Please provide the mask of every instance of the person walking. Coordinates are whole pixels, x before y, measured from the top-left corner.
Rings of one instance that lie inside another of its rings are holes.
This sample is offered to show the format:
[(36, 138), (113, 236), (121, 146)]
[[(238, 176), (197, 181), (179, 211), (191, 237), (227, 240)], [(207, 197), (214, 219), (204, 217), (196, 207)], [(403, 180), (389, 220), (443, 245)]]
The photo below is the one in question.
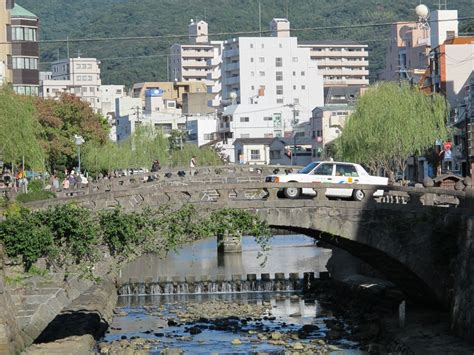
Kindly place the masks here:
[(195, 175), (195, 168), (197, 164), (196, 159), (195, 155), (194, 157), (193, 155), (190, 161), (190, 175), (193, 176)]

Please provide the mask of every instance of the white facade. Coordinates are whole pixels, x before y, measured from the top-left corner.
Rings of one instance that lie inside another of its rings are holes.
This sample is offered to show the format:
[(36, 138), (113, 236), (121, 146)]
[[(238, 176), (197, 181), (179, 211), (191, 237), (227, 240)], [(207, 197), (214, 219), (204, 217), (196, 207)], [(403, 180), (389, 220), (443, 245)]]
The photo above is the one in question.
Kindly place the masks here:
[(220, 71), (222, 48), (222, 41), (208, 41), (208, 24), (204, 21), (194, 22), (192, 19), (188, 28), (189, 36), (189, 44), (175, 44), (170, 47), (170, 60), (169, 64), (170, 80), (179, 82), (198, 81), (205, 82), (208, 88), (208, 92), (214, 94), (214, 99), (208, 104), (218, 106), (220, 103), (220, 89), (218, 83), (220, 79)]
[(42, 80), (40, 83), (40, 96), (47, 98), (53, 98), (59, 95), (63, 92), (67, 91), (81, 98), (81, 100), (89, 103), (96, 112), (101, 112), (101, 105), (100, 88), (101, 84), (100, 71), (100, 61), (94, 58), (70, 58), (57, 61), (52, 64), (51, 79)]
[[(323, 88), (322, 77), (318, 72), (317, 62), (310, 60), (309, 49), (298, 47), (297, 39), (293, 37), (252, 37), (229, 40), (224, 42), (222, 80), (222, 100), (232, 100), (231, 92), (236, 94), (235, 103), (245, 105), (253, 105), (252, 111), (257, 111), (262, 108), (274, 107), (276, 109), (281, 109), (288, 105), (295, 104), (298, 110), (298, 120), (307, 122), (311, 116), (312, 108), (323, 105)], [(293, 120), (292, 110), (284, 110), (283, 120), (288, 127)]]
[(182, 114), (181, 109), (176, 108), (176, 101), (172, 100), (164, 100), (160, 97), (147, 97), (145, 101), (145, 108), (142, 107), (142, 100), (139, 98), (124, 97), (116, 99), (116, 123), (117, 141), (121, 141), (130, 137), (138, 126), (143, 125), (150, 125), (159, 130), (165, 135), (170, 134), (173, 129), (185, 130), (186, 126), (186, 119)]
[(431, 12), (430, 16), (431, 40), (431, 48), (435, 48), (444, 43), (448, 39), (453, 38), (458, 36), (458, 10), (438, 10)]
[(306, 48), (310, 50), (311, 59), (318, 63), (319, 73), (324, 76), (324, 87), (333, 86), (369, 86), (369, 72), (368, 49), (368, 45), (360, 44), (349, 42), (325, 41), (323, 42), (316, 42), (299, 44), (299, 48)]
[(188, 116), (186, 122), (187, 138), (187, 142), (195, 144), (199, 146), (199, 147), (213, 142), (217, 139), (217, 126), (218, 124), (217, 117), (214, 113), (213, 115), (201, 116)]

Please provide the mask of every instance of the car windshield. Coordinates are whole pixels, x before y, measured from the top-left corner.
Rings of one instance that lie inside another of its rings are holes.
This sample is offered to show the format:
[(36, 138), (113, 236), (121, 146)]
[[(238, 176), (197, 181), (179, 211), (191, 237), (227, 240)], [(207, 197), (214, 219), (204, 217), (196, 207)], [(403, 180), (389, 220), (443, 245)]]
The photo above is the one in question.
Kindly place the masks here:
[(300, 170), (299, 169), (299, 173), (304, 174), (308, 174), (321, 162), (319, 161), (315, 161), (310, 163), (309, 164)]

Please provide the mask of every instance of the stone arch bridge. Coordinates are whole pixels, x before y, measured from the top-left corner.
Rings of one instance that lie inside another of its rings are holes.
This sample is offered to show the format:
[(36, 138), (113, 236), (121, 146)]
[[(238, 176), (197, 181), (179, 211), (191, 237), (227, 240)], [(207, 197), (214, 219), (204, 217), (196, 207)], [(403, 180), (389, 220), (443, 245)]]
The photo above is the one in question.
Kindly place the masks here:
[(292, 200), (280, 198), (278, 191), (285, 186), (308, 187), (308, 184), (272, 184), (260, 182), (265, 172), (255, 171), (250, 174), (229, 174), (225, 176), (205, 176), (175, 180), (168, 182), (143, 183), (141, 179), (131, 182), (130, 178), (105, 190), (90, 188), (83, 193), (71, 191), (65, 196), (52, 200), (28, 204), (30, 208), (37, 209), (73, 201), (84, 207), (97, 211), (121, 206), (125, 211), (134, 211), (141, 208), (168, 205), (175, 207), (190, 203), (199, 207), (202, 211), (228, 207), (253, 211), (267, 221), (271, 227), (305, 234), (344, 249), (374, 267), (399, 286), (407, 296), (424, 304), (439, 305), (451, 310), (453, 326), (460, 334), (472, 340), (474, 333), (474, 190), (470, 188), (460, 191), (431, 188), (376, 187), (385, 191), (383, 198), (376, 199), (371, 196), (376, 191), (373, 186), (357, 185), (367, 194), (364, 201), (329, 200), (325, 195), (326, 188), (348, 188), (344, 185), (311, 186), (317, 193), (316, 198)]

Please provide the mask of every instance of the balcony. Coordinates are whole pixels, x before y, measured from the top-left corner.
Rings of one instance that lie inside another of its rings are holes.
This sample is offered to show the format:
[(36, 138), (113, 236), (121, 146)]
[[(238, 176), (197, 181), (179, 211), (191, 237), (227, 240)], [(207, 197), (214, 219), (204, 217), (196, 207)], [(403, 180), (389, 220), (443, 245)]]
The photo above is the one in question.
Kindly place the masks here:
[(222, 76), (222, 74), (220, 70), (211, 70), (213, 71), (209, 72), (208, 73), (207, 79), (212, 80), (220, 80)]
[(207, 76), (209, 72), (208, 70), (202, 70), (192, 69), (190, 70), (183, 70), (182, 74), (184, 78), (185, 77), (196, 77), (207, 78)]
[(182, 55), (183, 58), (201, 58), (210, 59), (214, 57), (213, 51), (197, 50), (183, 50)]
[(326, 50), (324, 51), (311, 51), (310, 54), (311, 58), (315, 58), (314, 59), (331, 57), (336, 58), (341, 58), (348, 57), (346, 58), (363, 57), (368, 57), (368, 52), (364, 50), (365, 51), (330, 51)]
[(216, 83), (216, 84), (210, 87), (210, 91), (212, 94), (216, 94), (221, 92), (222, 90), (222, 85), (220, 83)]
[(223, 58), (239, 57), (239, 49), (233, 49), (231, 50), (224, 50), (223, 54)]
[(207, 68), (208, 66), (207, 61), (203, 60), (200, 61), (196, 60), (183, 60), (182, 66), (185, 68), (189, 67), (192, 68)]
[(231, 85), (240, 84), (240, 76), (237, 76), (233, 77), (229, 77), (224, 79), (223, 81), (225, 85)]
[(213, 66), (217, 66), (221, 64), (222, 64), (222, 60), (221, 57), (217, 57), (219, 58), (213, 58), (209, 61), (209, 65), (215, 67)]
[(351, 77), (358, 76), (368, 76), (370, 71), (366, 70), (353, 70), (340, 68), (336, 69), (330, 69), (320, 68), (320, 73), (324, 75), (331, 75)]
[(225, 72), (232, 71), (239, 71), (240, 69), (240, 62), (235, 62), (237, 63), (224, 64), (223, 68)]

